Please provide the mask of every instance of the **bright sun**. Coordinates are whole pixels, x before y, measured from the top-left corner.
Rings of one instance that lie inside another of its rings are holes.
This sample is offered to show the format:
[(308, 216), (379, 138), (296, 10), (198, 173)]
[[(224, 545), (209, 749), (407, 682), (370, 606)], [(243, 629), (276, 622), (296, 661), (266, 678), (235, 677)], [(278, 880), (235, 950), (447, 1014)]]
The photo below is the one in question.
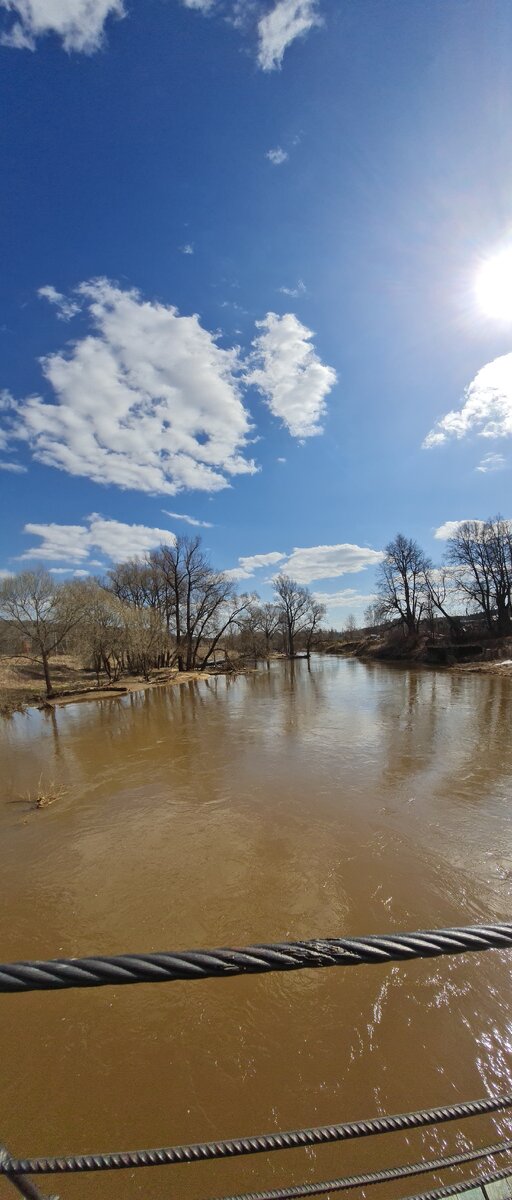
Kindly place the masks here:
[(485, 262), (481, 267), (477, 277), (475, 287), (478, 303), (481, 309), (486, 316), (506, 320), (512, 319), (512, 247), (500, 252)]

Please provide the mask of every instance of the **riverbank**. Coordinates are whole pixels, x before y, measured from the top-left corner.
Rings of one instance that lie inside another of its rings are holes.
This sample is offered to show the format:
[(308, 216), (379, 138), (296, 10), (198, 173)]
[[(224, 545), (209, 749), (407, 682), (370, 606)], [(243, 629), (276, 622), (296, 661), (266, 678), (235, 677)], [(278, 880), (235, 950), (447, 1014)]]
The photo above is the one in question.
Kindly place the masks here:
[(50, 698), (46, 697), (42, 670), (24, 658), (4, 656), (0, 658), (0, 716), (7, 717), (17, 712), (24, 712), (28, 708), (49, 708), (101, 699), (115, 699), (131, 693), (162, 686), (178, 685), (220, 673), (219, 665), (207, 671), (190, 671), (180, 672), (176, 669), (163, 668), (151, 671), (150, 680), (145, 680), (138, 676), (125, 676), (117, 683), (109, 685), (104, 681), (98, 686), (93, 672), (82, 667), (79, 661), (72, 656), (60, 655), (52, 658), (52, 677), (54, 681), (55, 695)]
[(457, 671), (503, 675), (512, 673), (512, 638), (479, 638), (453, 643), (446, 637), (433, 638), (425, 633), (411, 637), (404, 637), (401, 631), (394, 629), (388, 632), (366, 633), (357, 632), (342, 638), (324, 649), (324, 653), (370, 661), (378, 661), (415, 666), (421, 665), (442, 667)]

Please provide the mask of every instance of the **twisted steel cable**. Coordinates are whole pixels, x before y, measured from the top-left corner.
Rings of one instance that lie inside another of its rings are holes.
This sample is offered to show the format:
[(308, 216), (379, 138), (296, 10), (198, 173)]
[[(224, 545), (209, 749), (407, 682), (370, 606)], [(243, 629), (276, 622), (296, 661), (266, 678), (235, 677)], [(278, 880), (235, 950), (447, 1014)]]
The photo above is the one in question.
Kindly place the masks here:
[[(10, 1181), (14, 1187), (24, 1198), (24, 1200), (60, 1200), (55, 1196), (45, 1198), (32, 1181), (21, 1176), (10, 1174)], [(4, 1167), (12, 1160), (5, 1146), (0, 1146), (0, 1166)]]
[(398, 934), (319, 939), (297, 942), (256, 945), (238, 949), (227, 948), (65, 959), (26, 961), (0, 965), (0, 992), (7, 993), (70, 988), (200, 979), (302, 969), (379, 963), (475, 952), (496, 948), (506, 949), (512, 947), (512, 923), (478, 926), (469, 926)]
[(102, 1171), (177, 1164), (236, 1157), (330, 1143), (429, 1126), (512, 1108), (512, 1093), (446, 1106), (337, 1124), (217, 1141), (129, 1151), (21, 1159), (11, 1159), (0, 1165), (0, 1174), (53, 1174)]
[(459, 1182), (444, 1186), (411, 1196), (403, 1198), (403, 1200), (444, 1200), (444, 1198), (464, 1192), (471, 1189), (481, 1187), (493, 1182), (506, 1178), (512, 1174), (511, 1166), (509, 1166), (493, 1172), (473, 1177)]
[[(504, 1153), (512, 1147), (512, 1141), (508, 1141), (449, 1157), (442, 1157), (438, 1159), (384, 1169), (379, 1171), (289, 1187), (239, 1194), (222, 1198), (222, 1200), (298, 1200), (302, 1197), (313, 1195), (321, 1195), (335, 1191), (347, 1190), (436, 1171), (471, 1161)], [(512, 1164), (508, 1169), (508, 1174), (512, 1169)]]

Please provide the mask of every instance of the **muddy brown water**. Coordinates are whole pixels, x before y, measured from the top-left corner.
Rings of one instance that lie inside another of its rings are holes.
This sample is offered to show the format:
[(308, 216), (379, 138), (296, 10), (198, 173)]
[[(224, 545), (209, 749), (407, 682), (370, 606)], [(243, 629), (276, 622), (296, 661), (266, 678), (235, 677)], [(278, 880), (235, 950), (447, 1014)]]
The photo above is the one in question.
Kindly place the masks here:
[[(1, 879), (0, 960), (212, 946), (506, 920), (512, 913), (511, 799), (512, 795), (511, 680), (321, 658), (267, 668), (233, 681), (220, 677), (42, 713), (32, 711), (2, 724)], [(481, 955), (397, 965), (274, 975), (239, 979), (0, 997), (0, 1138), (19, 1156), (134, 1148), (263, 1132), (444, 1104), (508, 1089), (512, 1078), (510, 955), (494, 951)], [(504, 1116), (353, 1143), (233, 1161), (41, 1181), (46, 1193), (58, 1191), (63, 1200), (200, 1198), (368, 1170), (510, 1136), (512, 1125)], [(34, 811), (14, 798), (35, 787), (41, 774), (68, 787), (67, 795), (46, 811)], [(375, 1196), (403, 1196), (428, 1186), (429, 1178), (386, 1185)], [(458, 1179), (479, 1169), (475, 1165), (451, 1173)], [(1, 1200), (16, 1193), (0, 1181)]]

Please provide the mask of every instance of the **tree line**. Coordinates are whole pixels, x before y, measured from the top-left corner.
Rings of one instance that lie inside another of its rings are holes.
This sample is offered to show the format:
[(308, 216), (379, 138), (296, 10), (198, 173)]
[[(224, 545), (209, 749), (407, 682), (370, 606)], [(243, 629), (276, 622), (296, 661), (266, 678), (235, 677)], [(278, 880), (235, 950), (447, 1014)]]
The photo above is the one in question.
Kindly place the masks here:
[(367, 627), (397, 620), (409, 636), (417, 634), (422, 623), (432, 622), (435, 616), (442, 616), (455, 640), (466, 636), (465, 618), (478, 618), (486, 633), (500, 637), (512, 634), (512, 522), (498, 516), (484, 521), (466, 521), (459, 524), (448, 539), (444, 561), (435, 567), (416, 541), (399, 533), (386, 547), (384, 558), (378, 569), (376, 598), (364, 613)]
[(98, 685), (103, 678), (113, 685), (125, 674), (141, 675), (147, 680), (152, 669), (174, 667), (180, 672), (204, 669), (213, 663), (220, 647), (226, 657), (236, 649), (237, 656), (268, 657), (275, 649), (293, 657), (300, 649), (309, 656), (325, 612), (310, 590), (282, 573), (274, 581), (274, 602), (264, 604), (255, 593), (238, 593), (230, 577), (214, 568), (202, 548), (200, 538), (178, 537), (174, 545), (163, 545), (143, 558), (115, 565), (104, 578), (58, 583), (46, 570), (26, 571), (3, 579), (0, 589), (0, 615), (3, 621), (4, 647), (41, 665), (48, 697), (53, 694), (51, 659), (57, 652), (78, 654), (83, 665), (94, 672)]

